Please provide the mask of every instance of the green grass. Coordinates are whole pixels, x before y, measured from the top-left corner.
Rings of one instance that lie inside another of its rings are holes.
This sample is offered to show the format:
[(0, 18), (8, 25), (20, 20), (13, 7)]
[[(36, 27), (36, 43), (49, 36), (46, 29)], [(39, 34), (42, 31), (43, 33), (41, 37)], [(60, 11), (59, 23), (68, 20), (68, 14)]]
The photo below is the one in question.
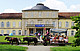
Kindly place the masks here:
[(68, 37), (69, 42), (67, 43), (73, 43), (73, 40), (77, 39), (73, 37)]
[(25, 51), (29, 48), (25, 47), (17, 46), (7, 45), (0, 45), (0, 51)]
[(50, 50), (53, 51), (80, 51), (80, 45), (79, 47), (77, 46), (78, 47), (66, 46), (63, 46), (59, 47), (51, 47)]
[[(23, 37), (36, 37), (34, 36), (8, 36), (11, 37), (16, 37), (21, 39), (21, 41), (23, 41)], [(5, 40), (5, 37), (7, 36), (0, 36), (0, 42), (7, 42), (9, 41)]]
[[(23, 42), (23, 37), (36, 37), (34, 36), (8, 36), (11, 37), (16, 37), (21, 39), (21, 42)], [(6, 40), (4, 40), (6, 36), (0, 36), (0, 42), (9, 42)], [(68, 37), (69, 39), (69, 43), (73, 43), (73, 40), (77, 39), (73, 37)], [(26, 41), (25, 40), (25, 42), (26, 42)]]

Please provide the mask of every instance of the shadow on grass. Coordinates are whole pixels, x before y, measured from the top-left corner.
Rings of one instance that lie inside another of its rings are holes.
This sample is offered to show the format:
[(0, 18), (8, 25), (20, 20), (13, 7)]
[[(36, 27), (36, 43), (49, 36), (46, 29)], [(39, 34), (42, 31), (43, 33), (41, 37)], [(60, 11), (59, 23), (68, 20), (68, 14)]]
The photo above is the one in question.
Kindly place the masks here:
[(80, 51), (80, 50), (71, 50), (74, 51)]
[(0, 51), (25, 51), (27, 50), (23, 50), (15, 49), (0, 49)]

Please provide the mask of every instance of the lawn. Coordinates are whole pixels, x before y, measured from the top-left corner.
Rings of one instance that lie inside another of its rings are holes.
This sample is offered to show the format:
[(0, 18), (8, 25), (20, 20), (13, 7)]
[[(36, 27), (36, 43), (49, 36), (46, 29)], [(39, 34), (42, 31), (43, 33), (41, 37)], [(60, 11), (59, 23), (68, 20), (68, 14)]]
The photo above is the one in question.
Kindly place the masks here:
[(29, 48), (25, 47), (17, 46), (7, 45), (0, 45), (0, 51), (25, 51)]
[[(8, 36), (11, 37), (16, 37), (21, 39), (23, 43), (23, 37), (36, 37), (34, 36)], [(4, 40), (6, 36), (0, 36), (0, 42), (9, 42), (6, 40)], [(71, 37), (69, 37), (69, 43), (73, 43), (73, 40), (77, 38)]]
[(73, 40), (77, 39), (73, 37), (69, 37), (68, 41), (69, 40), (68, 44), (69, 43), (73, 43)]
[(75, 47), (69, 46), (63, 46), (59, 47), (51, 47), (50, 50), (53, 51), (80, 51), (80, 46)]

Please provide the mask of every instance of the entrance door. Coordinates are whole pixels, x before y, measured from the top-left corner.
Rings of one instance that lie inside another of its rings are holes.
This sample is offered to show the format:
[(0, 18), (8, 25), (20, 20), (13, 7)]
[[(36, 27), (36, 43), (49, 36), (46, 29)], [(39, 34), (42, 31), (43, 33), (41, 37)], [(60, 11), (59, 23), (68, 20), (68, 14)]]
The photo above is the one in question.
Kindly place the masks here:
[(43, 34), (43, 29), (36, 29), (36, 33), (37, 32), (41, 34)]

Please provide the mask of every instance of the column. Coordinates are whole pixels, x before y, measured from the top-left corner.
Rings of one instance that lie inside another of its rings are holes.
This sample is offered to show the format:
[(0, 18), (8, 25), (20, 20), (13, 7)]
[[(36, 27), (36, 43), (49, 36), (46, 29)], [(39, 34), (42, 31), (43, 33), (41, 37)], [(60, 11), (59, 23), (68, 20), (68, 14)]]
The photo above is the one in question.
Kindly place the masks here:
[(29, 36), (29, 28), (27, 28), (27, 36)]
[(25, 27), (24, 23), (24, 19), (22, 19), (22, 35), (25, 35), (24, 31), (25, 33), (24, 27)]
[(33, 28), (33, 32), (35, 35), (36, 32), (36, 28)]

